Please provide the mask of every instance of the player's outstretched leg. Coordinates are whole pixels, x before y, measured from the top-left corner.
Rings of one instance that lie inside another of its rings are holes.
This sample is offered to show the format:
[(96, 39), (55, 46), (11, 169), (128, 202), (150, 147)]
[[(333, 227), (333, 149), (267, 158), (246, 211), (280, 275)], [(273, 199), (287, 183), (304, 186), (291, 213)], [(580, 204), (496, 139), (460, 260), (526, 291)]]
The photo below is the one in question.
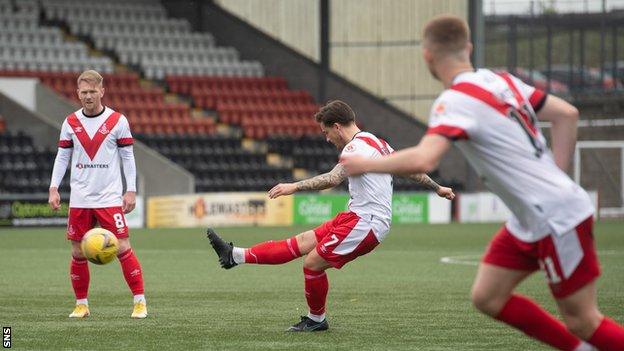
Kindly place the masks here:
[(233, 244), (225, 242), (212, 228), (207, 228), (207, 236), (211, 245), (218, 256), (221, 267), (225, 269), (229, 269), (237, 265), (233, 257)]
[[(273, 265), (286, 263), (302, 256), (301, 250), (296, 237), (276, 241), (272, 240), (260, 243), (248, 248), (235, 247), (232, 243), (228, 243), (219, 237), (213, 229), (209, 228), (207, 231), (207, 235), (213, 248), (219, 257), (219, 262), (223, 268), (229, 269), (239, 264), (245, 263), (252, 264), (268, 264)], [(314, 239), (313, 234), (308, 234)], [(312, 243), (311, 247), (315, 246)]]
[(71, 318), (83, 318), (90, 315), (87, 299), (90, 277), (88, 263), (85, 258), (79, 258), (72, 256), (70, 267), (70, 277), (76, 300), (76, 305), (74, 311), (68, 316)]

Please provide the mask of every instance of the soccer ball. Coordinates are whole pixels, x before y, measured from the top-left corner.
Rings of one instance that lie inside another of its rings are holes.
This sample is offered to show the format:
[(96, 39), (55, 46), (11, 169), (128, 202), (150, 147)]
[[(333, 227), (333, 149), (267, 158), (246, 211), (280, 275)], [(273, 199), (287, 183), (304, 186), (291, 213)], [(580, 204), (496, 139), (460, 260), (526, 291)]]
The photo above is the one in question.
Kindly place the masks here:
[(81, 242), (81, 248), (84, 256), (92, 263), (100, 265), (106, 264), (112, 261), (116, 256), (118, 252), (118, 241), (114, 234), (107, 230), (102, 228), (93, 228), (85, 234)]

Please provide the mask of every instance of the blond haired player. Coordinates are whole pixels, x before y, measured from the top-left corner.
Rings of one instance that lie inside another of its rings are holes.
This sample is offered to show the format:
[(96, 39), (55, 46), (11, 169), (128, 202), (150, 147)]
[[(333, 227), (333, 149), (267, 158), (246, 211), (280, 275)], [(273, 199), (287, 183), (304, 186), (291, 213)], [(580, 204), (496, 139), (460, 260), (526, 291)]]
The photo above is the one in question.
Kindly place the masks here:
[[(77, 93), (83, 108), (69, 115), (62, 124), (58, 150), (53, 169), (49, 193), (49, 203), (52, 209), (57, 210), (60, 206), (59, 185), (71, 161), (71, 169), (69, 215), (66, 239), (71, 240), (71, 253), (70, 278), (76, 298), (76, 307), (69, 317), (76, 318), (88, 317), (90, 313), (87, 299), (90, 276), (87, 261), (81, 251), (80, 242), (84, 234), (95, 226), (96, 222), (102, 227), (114, 233), (119, 240), (119, 251), (118, 256), (125, 279), (134, 296), (134, 306), (131, 318), (145, 318), (147, 313), (141, 266), (130, 245), (127, 226), (124, 215), (135, 208), (136, 172), (133, 150), (133, 139), (127, 119), (122, 114), (102, 105), (101, 99), (104, 95), (103, 78), (97, 71), (89, 70), (82, 73), (77, 80)], [(120, 159), (124, 169), (127, 191), (122, 197), (122, 180), (120, 176)]]
[[(350, 198), (347, 211), (339, 213), (335, 218), (314, 229), (284, 240), (260, 243), (248, 248), (235, 247), (223, 241), (212, 229), (208, 229), (208, 237), (219, 258), (222, 267), (228, 269), (240, 264), (284, 264), (305, 255), (303, 266), (305, 286), (305, 294), (309, 309), (308, 316), (302, 316), (300, 321), (287, 330), (295, 332), (311, 332), (325, 330), (329, 328), (325, 312), (329, 283), (325, 270), (332, 268), (339, 269), (349, 262), (374, 250), (387, 235), (390, 229), (392, 210), (392, 176), (385, 174), (365, 174), (358, 176), (347, 177), (341, 164), (337, 164), (330, 172), (294, 183), (281, 183), (272, 188), (269, 192), (270, 199), (292, 194), (299, 191), (321, 190), (335, 187), (348, 178)], [(334, 100), (322, 107), (315, 117), (328, 142), (332, 143), (345, 155), (359, 155), (366, 158), (376, 159), (393, 152), (392, 148), (383, 140), (370, 133), (360, 130), (356, 125), (354, 111), (345, 102)], [(455, 196), (452, 189), (440, 186), (424, 174), (414, 174), (409, 177), (435, 191), (439, 196), (451, 199)]]
[[(466, 23), (458, 17), (445, 15), (433, 19), (426, 24), (423, 35), (423, 56), (433, 76), (442, 82), (446, 89), (433, 104), (427, 134), (418, 145), (381, 159), (346, 158), (342, 161), (348, 173), (354, 175), (366, 172), (406, 173), (431, 171), (454, 142), (483, 180), (486, 186), (503, 200), (513, 214), (492, 240), (480, 264), (472, 293), (472, 302), (481, 312), (521, 330), (528, 335), (560, 350), (591, 350), (585, 341), (601, 350), (624, 350), (624, 328), (601, 314), (596, 303), (596, 279), (599, 275), (599, 265), (593, 241), (592, 227), (594, 210), (587, 193), (570, 179), (565, 172), (568, 167), (576, 139), (577, 110), (568, 103), (524, 83), (508, 73), (497, 74), (487, 69), (474, 70), (469, 58), (472, 48)], [(549, 285), (565, 324), (528, 298), (514, 292), (517, 285), (539, 268), (545, 271)], [(552, 153), (546, 146), (545, 139), (537, 125), (537, 119), (552, 122)]]

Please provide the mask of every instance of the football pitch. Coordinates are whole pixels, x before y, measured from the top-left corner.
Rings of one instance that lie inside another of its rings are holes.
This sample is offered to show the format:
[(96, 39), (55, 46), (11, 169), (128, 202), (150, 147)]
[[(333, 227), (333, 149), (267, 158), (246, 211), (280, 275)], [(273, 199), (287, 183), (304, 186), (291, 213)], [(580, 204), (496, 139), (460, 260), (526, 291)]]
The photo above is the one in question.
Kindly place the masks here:
[[(240, 266), (228, 271), (221, 269), (205, 237), (205, 229), (132, 230), (131, 241), (143, 268), (149, 316), (146, 320), (131, 320), (132, 299), (117, 261), (105, 266), (90, 265), (91, 285), (89, 297), (91, 316), (83, 320), (68, 319), (74, 302), (68, 274), (70, 250), (62, 228), (30, 229), (1, 229), (0, 234), (0, 327), (11, 327), (13, 348), (19, 350), (67, 349), (78, 350), (138, 350), (147, 349), (170, 350), (446, 350), (544, 350), (548, 349), (520, 333), (477, 313), (469, 302), (470, 287), (476, 271), (476, 264), (486, 244), (499, 225), (450, 224), (446, 225), (395, 225), (386, 240), (373, 252), (352, 262), (339, 271), (329, 270), (330, 290), (328, 300), (329, 331), (309, 334), (285, 333), (285, 329), (307, 313), (303, 290), (302, 259), (280, 266)], [(624, 323), (624, 222), (601, 221), (595, 226), (596, 240), (603, 271), (599, 284), (599, 302), (603, 312)], [(310, 227), (280, 227), (276, 228), (219, 228), (218, 233), (242, 247), (265, 240), (286, 238)], [(539, 271), (523, 284), (520, 291), (536, 299), (551, 311), (555, 311), (542, 275)]]

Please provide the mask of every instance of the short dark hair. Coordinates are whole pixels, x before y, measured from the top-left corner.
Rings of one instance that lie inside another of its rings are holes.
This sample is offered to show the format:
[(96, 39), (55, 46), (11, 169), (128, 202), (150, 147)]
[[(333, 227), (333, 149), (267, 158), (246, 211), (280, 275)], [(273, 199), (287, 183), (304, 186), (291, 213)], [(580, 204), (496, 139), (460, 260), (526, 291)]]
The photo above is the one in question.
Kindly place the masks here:
[(423, 40), (425, 44), (430, 46), (432, 51), (440, 53), (454, 53), (463, 50), (469, 41), (470, 31), (465, 20), (457, 16), (456, 15), (440, 15), (435, 17), (426, 23), (423, 30)]
[(315, 115), (315, 119), (318, 123), (322, 123), (326, 126), (330, 126), (336, 123), (345, 126), (355, 123), (355, 114), (351, 107), (346, 103), (342, 101), (338, 100), (334, 100), (329, 102), (320, 109)]

